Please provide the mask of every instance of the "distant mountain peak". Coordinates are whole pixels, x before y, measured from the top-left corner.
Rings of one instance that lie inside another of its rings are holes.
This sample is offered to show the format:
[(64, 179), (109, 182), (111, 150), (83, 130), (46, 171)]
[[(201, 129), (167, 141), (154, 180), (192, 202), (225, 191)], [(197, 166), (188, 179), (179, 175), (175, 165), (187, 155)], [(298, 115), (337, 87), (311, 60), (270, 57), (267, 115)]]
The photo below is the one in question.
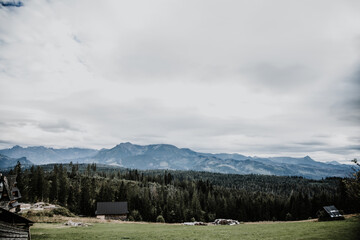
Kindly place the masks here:
[(115, 148), (122, 148), (137, 147), (141, 145), (136, 145), (129, 142), (125, 142), (123, 143), (117, 144), (114, 148), (113, 146), (113, 150)]
[(5, 169), (14, 167), (19, 161), (21, 164), (22, 165), (29, 165), (27, 166), (34, 164), (25, 157), (17, 158), (11, 158), (5, 155), (1, 154), (0, 155), (0, 169)]
[(97, 150), (89, 149), (72, 148), (64, 149), (59, 149), (49, 148), (42, 146), (38, 146), (28, 147), (24, 148), (18, 145), (17, 145), (9, 149), (0, 150), (0, 153), (13, 158), (19, 158), (26, 157), (30, 161), (31, 161), (35, 164), (57, 163), (62, 162), (69, 162), (73, 160), (78, 160), (87, 157), (91, 157), (95, 155), (98, 151)]
[[(204, 171), (239, 174), (266, 174), (282, 176), (301, 176), (309, 178), (320, 178), (330, 176), (336, 176), (340, 177), (345, 176), (349, 171), (350, 167), (342, 165), (336, 165), (327, 163), (317, 162), (307, 155), (304, 157), (251, 157), (235, 153), (231, 154), (223, 153), (203, 153), (194, 151), (188, 148), (182, 148), (169, 144), (136, 145), (130, 142), (123, 142), (109, 149), (101, 149), (101, 150), (78, 148), (54, 149), (41, 146), (23, 148), (17, 145), (10, 149), (6, 149), (0, 150), (0, 154), (7, 156), (14, 159), (19, 159), (26, 163), (27, 158), (35, 164), (62, 163), (72, 162), (87, 163), (92, 163), (92, 162), (118, 166), (135, 169), (162, 169), (185, 170)], [(7, 162), (7, 158), (3, 157), (3, 162)]]
[(336, 165), (341, 165), (339, 162), (335, 161), (331, 161), (326, 163)]
[(175, 146), (170, 144), (152, 144), (154, 145), (149, 145), (147, 146), (151, 146), (159, 148), (166, 148), (179, 149)]

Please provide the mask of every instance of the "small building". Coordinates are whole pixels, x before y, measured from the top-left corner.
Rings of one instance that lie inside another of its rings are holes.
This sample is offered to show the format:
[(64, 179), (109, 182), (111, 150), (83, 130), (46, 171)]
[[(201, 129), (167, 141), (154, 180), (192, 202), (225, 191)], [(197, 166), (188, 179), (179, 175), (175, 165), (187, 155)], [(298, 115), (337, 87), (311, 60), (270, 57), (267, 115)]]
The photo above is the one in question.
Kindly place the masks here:
[(323, 218), (319, 220), (344, 220), (344, 217), (334, 205), (330, 205), (332, 206), (324, 206), (323, 208), (326, 212), (327, 214), (324, 216), (321, 217)]
[(17, 201), (17, 200), (21, 198), (21, 195), (19, 190), (17, 187), (16, 176), (14, 175), (10, 175), (6, 177), (4, 176), (0, 173), (0, 207), (8, 210), (14, 208), (16, 208), (16, 212), (20, 211), (20, 206)]
[(96, 217), (100, 219), (104, 219), (121, 220), (125, 220), (127, 219), (128, 211), (128, 203), (126, 202), (98, 202), (97, 205), (97, 209), (95, 213)]
[(33, 222), (13, 212), (20, 212), (21, 207), (17, 200), (21, 198), (20, 190), (17, 187), (16, 176), (3, 176), (0, 172), (0, 239), (17, 239), (24, 240), (31, 239), (30, 230), (30, 226), (32, 226)]
[(32, 226), (33, 222), (15, 213), (9, 211), (2, 208), (0, 208), (0, 239), (12, 239), (27, 240), (31, 239), (30, 230), (30, 226)]

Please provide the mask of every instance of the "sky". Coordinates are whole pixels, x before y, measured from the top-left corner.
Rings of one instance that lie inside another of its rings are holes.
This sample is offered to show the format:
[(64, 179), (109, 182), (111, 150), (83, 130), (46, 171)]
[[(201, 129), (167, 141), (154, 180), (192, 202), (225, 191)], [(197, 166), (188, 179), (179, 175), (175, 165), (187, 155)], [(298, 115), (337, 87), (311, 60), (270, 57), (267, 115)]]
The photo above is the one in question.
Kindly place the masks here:
[(0, 148), (8, 148), (17, 145), (26, 146), (110, 148), (122, 142), (131, 142), (139, 145), (165, 143), (204, 152), (239, 153), (250, 156), (284, 156), (303, 157), (307, 155), (318, 161), (337, 161), (346, 163), (360, 155), (360, 1), (356, 0), (233, 0), (198, 0), (186, 1), (164, 0), (134, 0), (130, 1), (112, 0), (99, 1), (89, 0), (30, 0), (16, 1), (0, 0)]

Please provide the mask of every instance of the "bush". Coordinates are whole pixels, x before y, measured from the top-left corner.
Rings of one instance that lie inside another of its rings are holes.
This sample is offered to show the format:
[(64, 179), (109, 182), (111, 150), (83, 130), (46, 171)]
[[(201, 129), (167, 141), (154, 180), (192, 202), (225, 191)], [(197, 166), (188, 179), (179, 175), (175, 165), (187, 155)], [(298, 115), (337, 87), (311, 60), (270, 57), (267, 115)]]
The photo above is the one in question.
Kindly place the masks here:
[(328, 220), (329, 217), (325, 210), (318, 210), (316, 214), (318, 218), (318, 221), (323, 221)]
[(216, 214), (214, 213), (208, 213), (208, 221), (213, 222), (216, 218)]
[(287, 213), (285, 217), (286, 222), (287, 221), (289, 221), (293, 220), (293, 218), (291, 213)]
[(34, 216), (34, 212), (30, 210), (26, 212), (21, 212), (18, 214), (25, 217)]
[(158, 215), (160, 216), (157, 216), (156, 221), (157, 222), (161, 223), (165, 223), (165, 220), (163, 216), (162, 215)]
[(33, 216), (42, 217), (52, 217), (55, 215), (59, 215), (67, 217), (74, 217), (76, 216), (72, 213), (66, 208), (62, 207), (58, 207), (50, 210), (34, 211), (32, 211), (30, 210), (23, 214), (25, 217), (35, 217)]
[(130, 217), (134, 217), (132, 218), (136, 221), (142, 221), (142, 217), (138, 210), (135, 210), (131, 211), (131, 213), (129, 219), (130, 221)]
[(50, 211), (55, 215), (59, 215), (68, 217), (72, 217), (76, 216), (72, 213), (66, 208), (62, 207), (57, 207), (59, 208), (55, 208)]

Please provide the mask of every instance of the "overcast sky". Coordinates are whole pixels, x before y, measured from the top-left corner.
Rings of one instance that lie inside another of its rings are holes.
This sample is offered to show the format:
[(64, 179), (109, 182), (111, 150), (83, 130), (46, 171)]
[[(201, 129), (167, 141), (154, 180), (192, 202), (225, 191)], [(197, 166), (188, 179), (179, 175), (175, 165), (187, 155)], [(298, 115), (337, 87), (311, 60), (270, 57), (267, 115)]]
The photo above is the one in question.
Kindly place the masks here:
[(360, 156), (360, 0), (338, 0), (259, 0), (245, 1), (237, 0), (145, 1), (25, 0), (16, 6), (7, 6), (9, 1), (0, 0), (0, 149), (16, 145), (27, 146), (109, 148), (126, 141), (138, 144), (166, 143), (206, 152), (235, 152), (252, 156), (309, 156), (319, 161), (346, 161)]

